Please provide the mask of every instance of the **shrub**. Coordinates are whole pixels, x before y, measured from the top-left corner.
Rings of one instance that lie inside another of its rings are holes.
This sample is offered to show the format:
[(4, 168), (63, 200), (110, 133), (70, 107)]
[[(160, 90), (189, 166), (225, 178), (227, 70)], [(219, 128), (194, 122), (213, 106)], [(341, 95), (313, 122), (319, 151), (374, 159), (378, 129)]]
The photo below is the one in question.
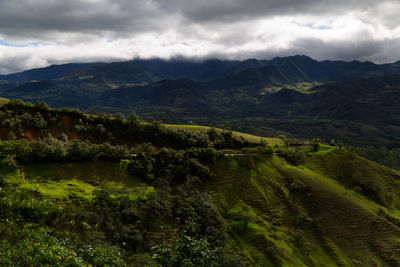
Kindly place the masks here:
[(106, 249), (98, 248), (93, 248), (90, 246), (85, 246), (80, 249), (75, 249), (69, 244), (68, 240), (61, 240), (52, 235), (51, 230), (46, 228), (33, 229), (25, 228), (18, 234), (16, 242), (8, 241), (4, 241), (0, 242), (0, 264), (4, 266), (86, 266), (90, 265), (101, 266), (126, 266), (123, 260), (120, 250), (114, 247)]
[(18, 167), (15, 161), (15, 160), (14, 156), (8, 156), (8, 155), (3, 159), (0, 158), (0, 167), (7, 170), (8, 171), (16, 170)]
[(320, 146), (320, 144), (321, 140), (317, 139), (313, 139), (310, 143), (310, 151), (313, 152), (317, 152), (319, 150)]
[(4, 266), (37, 266), (49, 265), (57, 266), (55, 265), (68, 266), (80, 266), (84, 265), (84, 260), (76, 254), (76, 252), (51, 235), (49, 230), (48, 230), (42, 228), (37, 231), (29, 229), (24, 229), (21, 234), (18, 241), (15, 243), (4, 241), (0, 243), (0, 263)]
[(306, 158), (306, 155), (304, 151), (300, 149), (296, 148), (290, 148), (282, 150), (279, 153), (279, 155), (286, 159), (288, 162), (296, 166), (297, 166), (305, 162)]
[(152, 259), (160, 266), (185, 266), (189, 267), (216, 266), (221, 266), (221, 261), (220, 252), (221, 248), (212, 248), (206, 239), (195, 239), (185, 235), (183, 235), (180, 239), (174, 240), (170, 243), (160, 245), (152, 248), (153, 252)]
[(88, 210), (90, 224), (96, 227), (105, 233), (107, 237), (113, 244), (120, 245), (124, 245), (125, 248), (134, 249), (138, 244), (142, 242), (142, 237), (141, 233), (137, 228), (137, 222), (140, 218), (138, 213), (136, 210), (134, 201), (130, 200), (128, 196), (128, 192), (126, 192), (123, 190), (113, 190), (107, 191), (103, 190), (94, 192), (95, 197), (89, 212)]

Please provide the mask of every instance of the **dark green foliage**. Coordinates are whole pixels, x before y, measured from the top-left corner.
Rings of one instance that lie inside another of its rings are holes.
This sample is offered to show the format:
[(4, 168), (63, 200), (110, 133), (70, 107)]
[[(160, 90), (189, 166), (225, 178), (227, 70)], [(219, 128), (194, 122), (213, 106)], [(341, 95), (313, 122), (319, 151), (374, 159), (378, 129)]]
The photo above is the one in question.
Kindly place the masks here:
[(279, 155), (284, 158), (290, 163), (296, 166), (297, 166), (305, 162), (306, 158), (306, 154), (305, 153), (302, 149), (296, 148), (288, 148), (286, 149), (281, 149), (283, 150), (279, 151)]
[(178, 194), (175, 198), (174, 216), (178, 218), (186, 232), (186, 234), (197, 238), (207, 238), (207, 240), (215, 246), (224, 246), (226, 239), (226, 228), (221, 217), (216, 211), (205, 193), (199, 192), (193, 184), (196, 180), (192, 178), (179, 188)]
[(395, 169), (400, 170), (400, 149), (398, 148), (392, 148), (392, 149), (384, 147), (376, 147), (370, 146), (368, 147), (354, 147), (353, 146), (352, 151), (366, 158), (379, 163), (381, 164)]
[(219, 134), (215, 127), (212, 127), (208, 132), (208, 134), (210, 138), (210, 140), (214, 142), (218, 138)]
[[(114, 190), (110, 192), (106, 191), (94, 191), (95, 198), (88, 212), (89, 219), (89, 223), (106, 234), (107, 240), (114, 244), (121, 246), (128, 249), (135, 249), (143, 240), (141, 232), (137, 229), (139, 220), (140, 218), (135, 206), (135, 202), (130, 199), (128, 193), (123, 190)], [(112, 198), (110, 195), (112, 193)]]
[(217, 150), (213, 148), (200, 148), (198, 149), (188, 149), (186, 150), (186, 154), (192, 158), (195, 158), (199, 160), (200, 162), (210, 166), (211, 164), (211, 166), (216, 162), (217, 154)]
[(86, 245), (79, 249), (78, 250), (78, 255), (86, 261), (94, 266), (114, 266), (118, 267), (129, 266), (124, 262), (122, 250), (117, 247), (109, 247), (105, 248), (97, 247), (93, 247), (90, 245)]
[(33, 231), (29, 229), (24, 229), (18, 238), (20, 240), (13, 244), (10, 242), (3, 241), (0, 245), (0, 263), (5, 266), (17, 265), (20, 266), (27, 266), (31, 265), (38, 266), (53, 266), (57, 265), (62, 266), (81, 266), (85, 263), (81, 257), (77, 256), (76, 252), (64, 244), (45, 230), (41, 229), (38, 231)]
[(183, 235), (180, 239), (174, 240), (171, 243), (159, 245), (152, 248), (153, 252), (152, 258), (157, 264), (157, 266), (174, 267), (182, 266), (193, 267), (198, 267), (221, 266), (222, 264), (220, 253), (221, 248), (212, 248), (207, 240), (201, 239), (196, 239)]
[(318, 151), (320, 146), (321, 140), (317, 139), (313, 139), (310, 143), (310, 151), (312, 152), (316, 152)]
[(127, 167), (128, 171), (133, 174), (147, 179), (162, 178), (169, 181), (182, 182), (190, 175), (199, 177), (201, 179), (206, 179), (212, 177), (213, 175), (208, 167), (200, 162), (211, 162), (215, 161), (216, 155), (215, 151), (211, 149), (191, 149), (187, 151), (180, 151), (164, 148), (154, 154), (149, 154), (141, 153), (136, 156)]
[(240, 138), (233, 137), (231, 132), (216, 132), (210, 136), (206, 132), (198, 131), (175, 130), (166, 127), (156, 120), (149, 123), (144, 123), (134, 113), (126, 118), (120, 115), (113, 116), (108, 114), (102, 113), (98, 115), (89, 115), (73, 109), (51, 109), (43, 103), (33, 105), (29, 103), (25, 103), (19, 100), (12, 100), (6, 104), (0, 107), (0, 126), (4, 128), (9, 133), (13, 132), (15, 136), (11, 139), (28, 137), (32, 139), (44, 138), (50, 135), (54, 137), (59, 137), (64, 133), (70, 138), (77, 138), (81, 140), (90, 140), (91, 143), (109, 143), (113, 145), (123, 145), (132, 146), (149, 142), (154, 145), (160, 147), (168, 147), (176, 149), (185, 149), (193, 147), (200, 148), (206, 148), (210, 147), (221, 148), (238, 148), (257, 145), (248, 142)]
[(136, 155), (136, 158), (126, 165), (127, 171), (134, 175), (148, 179), (152, 179), (154, 178), (153, 171), (153, 160), (150, 154), (141, 153)]
[(129, 157), (131, 151), (125, 146), (113, 146), (107, 143), (99, 144), (93, 144), (88, 141), (72, 140), (72, 141), (53, 138), (54, 137), (49, 137), (31, 142), (26, 140), (0, 141), (0, 154), (13, 155), (19, 161), (27, 163), (30, 162), (48, 162), (65, 161), (69, 160), (73, 161), (94, 159), (98, 158), (107, 159), (115, 159), (117, 160)]
[(105, 249), (88, 246), (78, 249), (74, 249), (72, 245), (66, 240), (61, 240), (54, 236), (50, 230), (44, 228), (36, 229), (25, 228), (15, 236), (15, 241), (0, 241), (0, 264), (4, 266), (82, 266), (90, 264), (98, 266), (127, 266), (121, 258), (121, 251), (115, 247)]
[(1, 169), (0, 173), (4, 172), (5, 171), (9, 171), (16, 170), (18, 167), (16, 162), (14, 156), (11, 156), (7, 155), (2, 157), (0, 153), (0, 169)]
[(155, 194), (150, 195), (146, 200), (141, 200), (140, 210), (143, 215), (144, 222), (151, 226), (155, 226), (159, 224), (162, 224), (171, 220), (173, 215), (173, 206), (170, 196), (159, 190), (159, 192)]
[[(5, 187), (0, 190), (0, 219), (5, 221), (9, 220), (14, 221), (38, 223), (43, 225), (71, 227), (75, 228), (75, 226), (68, 225), (70, 221), (76, 220), (79, 221), (85, 219), (85, 214), (81, 208), (69, 205), (62, 204), (50, 199), (38, 198), (36, 193), (31, 191), (14, 188)], [(78, 224), (77, 227), (81, 227)]]

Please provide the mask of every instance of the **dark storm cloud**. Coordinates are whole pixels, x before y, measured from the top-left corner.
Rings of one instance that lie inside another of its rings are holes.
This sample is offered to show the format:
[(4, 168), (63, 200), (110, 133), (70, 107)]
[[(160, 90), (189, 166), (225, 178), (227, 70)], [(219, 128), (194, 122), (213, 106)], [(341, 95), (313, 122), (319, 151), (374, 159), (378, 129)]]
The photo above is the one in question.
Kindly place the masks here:
[[(123, 34), (154, 30), (159, 30), (170, 26), (164, 20), (182, 17), (194, 23), (219, 22), (223, 23), (245, 19), (251, 19), (283, 15), (303, 14), (334, 15), (346, 11), (372, 11), (377, 4), (390, 3), (394, 1), (350, 0), (248, 0), (208, 0), (199, 1), (177, 0), (72, 0), (65, 1), (59, 0), (0, 0), (0, 33), (15, 36), (22, 35), (29, 36), (42, 35), (48, 32), (100, 32), (109, 31)], [(390, 22), (396, 25), (394, 21), (399, 21), (397, 14), (392, 14)], [(384, 17), (391, 14), (373, 14), (377, 17)]]
[[(213, 21), (236, 21), (240, 19), (252, 19), (262, 17), (303, 14), (301, 15), (338, 15), (344, 12), (355, 11), (368, 12), (376, 11), (376, 6), (388, 3), (396, 3), (396, 0), (383, 0), (379, 1), (373, 0), (290, 0), (213, 0), (196, 1), (177, 0), (158, 0), (159, 4), (166, 10), (170, 12), (177, 12), (181, 14), (190, 21), (198, 22)], [(394, 17), (398, 13), (389, 11), (387, 12), (394, 15), (392, 19), (399, 21), (399, 16)], [(374, 17), (387, 16), (386, 12), (380, 12), (383, 14), (378, 14), (375, 12)]]
[(62, 33), (66, 32), (79, 33), (95, 33), (108, 31), (120, 33), (137, 32), (152, 30), (162, 27), (156, 19), (161, 17), (162, 13), (152, 1), (140, 0), (135, 1), (123, 0), (114, 1), (110, 0), (94, 0), (90, 1), (76, 0), (69, 0), (65, 1), (57, 0), (0, 0), (0, 34), (18, 37), (29, 37), (42, 36), (49, 33)]

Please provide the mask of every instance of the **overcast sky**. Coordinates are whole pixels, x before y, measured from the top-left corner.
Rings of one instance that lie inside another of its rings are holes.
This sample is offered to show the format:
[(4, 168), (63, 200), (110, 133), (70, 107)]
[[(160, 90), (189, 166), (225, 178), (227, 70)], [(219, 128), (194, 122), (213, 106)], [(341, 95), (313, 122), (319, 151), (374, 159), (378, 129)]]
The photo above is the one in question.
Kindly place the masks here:
[(0, 0), (0, 73), (9, 73), (31, 68), (70, 62), (117, 61), (140, 57), (144, 58), (155, 57), (169, 58), (177, 56), (200, 58), (215, 57), (233, 59), (244, 59), (248, 58), (269, 59), (276, 56), (304, 54), (319, 60), (327, 59), (344, 60), (369, 60), (379, 63), (400, 60), (400, 1), (396, 0), (228, 0), (21, 0)]

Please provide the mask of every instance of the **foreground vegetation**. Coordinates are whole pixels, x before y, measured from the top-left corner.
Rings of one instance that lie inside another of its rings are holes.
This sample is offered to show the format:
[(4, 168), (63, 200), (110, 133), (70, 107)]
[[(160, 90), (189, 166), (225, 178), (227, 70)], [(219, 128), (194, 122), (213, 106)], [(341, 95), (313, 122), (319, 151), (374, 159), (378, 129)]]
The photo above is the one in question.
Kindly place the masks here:
[[(43, 104), (32, 105), (12, 100), (0, 108), (1, 125), (0, 160), (0, 265), (9, 266), (224, 266), (400, 266), (400, 254), (398, 248), (400, 237), (400, 173), (359, 156), (339, 144), (324, 144), (319, 140), (304, 142), (285, 139), (262, 139), (216, 129), (190, 126), (164, 126), (157, 122), (142, 122), (135, 114), (128, 117), (84, 114), (75, 110), (54, 110)], [(96, 178), (89, 175), (96, 172)]]

